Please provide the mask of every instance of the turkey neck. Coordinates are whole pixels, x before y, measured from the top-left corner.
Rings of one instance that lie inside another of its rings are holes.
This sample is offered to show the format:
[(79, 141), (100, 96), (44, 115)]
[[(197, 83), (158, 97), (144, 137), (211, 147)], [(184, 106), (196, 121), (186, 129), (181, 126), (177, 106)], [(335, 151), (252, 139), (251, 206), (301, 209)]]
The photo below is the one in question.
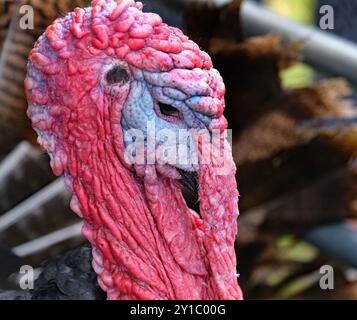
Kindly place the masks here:
[(98, 274), (101, 287), (107, 291), (109, 299), (203, 299), (206, 295), (203, 284), (206, 280), (207, 274), (204, 250), (196, 226), (177, 184), (167, 179), (157, 177), (151, 181), (156, 172), (154, 167), (148, 168), (144, 179), (135, 177), (134, 173), (127, 170), (116, 156), (108, 140), (103, 146), (106, 151), (100, 153), (101, 147), (92, 145), (92, 153), (87, 162), (78, 167), (78, 175), (73, 181), (74, 199), (77, 199), (85, 222), (83, 233), (93, 246), (94, 268)]
[(68, 156), (66, 171), (67, 180), (74, 191), (70, 207), (84, 219), (83, 233), (93, 246), (93, 266), (98, 276), (99, 285), (106, 291), (109, 299), (202, 299), (208, 297), (204, 284), (207, 280), (208, 274), (204, 249), (194, 220), (182, 196), (177, 182), (156, 176), (155, 166), (148, 166), (144, 177), (137, 177), (122, 160), (124, 150), (122, 134), (120, 127), (120, 107), (113, 105), (112, 112), (107, 102), (82, 101), (86, 111), (83, 116), (97, 114), (89, 127), (88, 122), (76, 120), (76, 126), (71, 127), (64, 142), (65, 152)]
[(238, 194), (235, 176), (236, 168), (231, 155), (231, 148), (225, 140), (225, 150), (224, 161), (226, 168), (224, 173), (218, 173), (214, 166), (201, 164), (200, 168), (199, 181), (199, 189), (200, 211), (204, 224), (204, 245), (207, 255), (211, 277), (209, 279), (208, 292), (208, 296), (218, 299), (242, 299), (242, 293), (237, 281), (236, 262), (236, 256), (234, 248), (235, 238), (237, 233), (238, 203)]
[[(202, 220), (196, 213), (189, 209), (181, 193), (178, 181), (158, 175), (154, 165), (147, 165), (143, 177), (137, 176), (123, 161), (124, 144), (120, 124), (120, 108), (113, 106), (112, 110), (104, 103), (100, 106), (95, 106), (95, 110), (100, 110), (100, 115), (93, 121), (90, 128), (83, 122), (77, 120), (77, 126), (70, 130), (64, 148), (68, 156), (66, 176), (72, 182), (73, 196), (70, 207), (84, 218), (83, 234), (93, 245), (93, 266), (98, 276), (99, 285), (107, 292), (108, 299), (234, 299), (242, 297), (236, 280), (234, 241), (236, 226), (238, 196), (234, 176), (235, 167), (232, 160), (228, 161), (232, 167), (229, 175), (217, 176), (211, 166), (202, 166), (199, 176), (200, 185), (199, 192)], [(91, 114), (91, 106), (86, 102), (86, 114)]]

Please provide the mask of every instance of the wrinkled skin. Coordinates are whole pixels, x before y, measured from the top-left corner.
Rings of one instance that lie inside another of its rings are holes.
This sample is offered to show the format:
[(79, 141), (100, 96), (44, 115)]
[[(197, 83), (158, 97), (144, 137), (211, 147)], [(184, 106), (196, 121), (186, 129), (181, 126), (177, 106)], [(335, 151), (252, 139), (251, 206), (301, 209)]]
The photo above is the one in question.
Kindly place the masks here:
[[(98, 275), (98, 282), (107, 293), (108, 299), (240, 299), (242, 295), (237, 280), (234, 242), (237, 231), (238, 195), (235, 179), (235, 168), (228, 143), (223, 139), (227, 152), (213, 155), (213, 147), (199, 142), (188, 151), (198, 154), (199, 163), (168, 164), (158, 156), (154, 164), (131, 165), (125, 157), (125, 149), (135, 142), (126, 134), (133, 129), (144, 130), (145, 150), (149, 142), (147, 123), (153, 123), (156, 133), (165, 128), (177, 132), (181, 129), (194, 129), (191, 134), (195, 137), (199, 129), (223, 131), (226, 127), (224, 115), (224, 84), (218, 72), (213, 68), (209, 56), (177, 29), (169, 27), (157, 15), (141, 12), (142, 4), (129, 0), (123, 1), (95, 0), (89, 8), (79, 9), (54, 23), (38, 41), (30, 54), (27, 78), (25, 82), (29, 104), (28, 114), (39, 137), (38, 141), (51, 157), (51, 167), (56, 175), (64, 174), (67, 186), (73, 193), (70, 208), (84, 219), (83, 233), (93, 246), (93, 266)], [(200, 216), (187, 206), (181, 193), (177, 168), (198, 172), (199, 182)], [(217, 174), (217, 167), (202, 161), (205, 150), (215, 158), (223, 158), (226, 168), (224, 174)], [(172, 106), (164, 112), (159, 103)], [(155, 145), (156, 150), (164, 142), (160, 140)]]
[[(130, 76), (128, 83), (120, 85), (116, 89), (121, 96), (126, 96), (122, 114), (121, 127), (125, 134), (130, 129), (137, 129), (142, 131), (146, 140), (148, 131), (147, 124), (152, 124), (157, 132), (166, 129), (176, 132), (179, 130), (204, 129), (208, 126), (214, 126), (218, 119), (210, 117), (219, 113), (221, 117), (218, 121), (225, 121), (222, 115), (224, 86), (218, 72), (214, 69), (204, 72), (200, 69), (190, 70), (185, 70), (175, 69), (168, 72), (157, 73), (141, 70), (126, 63), (121, 63), (120, 66), (126, 70)], [(159, 103), (172, 106), (178, 111), (171, 115), (165, 115), (160, 112)], [(198, 169), (197, 164), (186, 164), (175, 163), (176, 167), (190, 171), (194, 171)], [(102, 74), (119, 64), (109, 59), (104, 62), (105, 69), (98, 72)], [(178, 176), (178, 173), (171, 168), (166, 167), (163, 173), (172, 177)], [(190, 79), (192, 82), (196, 77), (197, 81), (188, 87), (184, 79)], [(204, 103), (209, 107), (201, 111), (199, 104), (205, 99)], [(214, 85), (221, 86), (210, 88), (208, 83), (211, 79)], [(131, 139), (126, 139), (126, 146), (131, 143)], [(113, 86), (109, 86), (108, 90), (113, 93)], [(190, 151), (194, 154), (198, 153), (196, 149)], [(162, 159), (162, 163), (166, 164), (165, 159)], [(160, 156), (156, 160), (161, 161)], [(173, 79), (177, 79), (176, 84)], [(211, 93), (214, 97), (210, 97)]]

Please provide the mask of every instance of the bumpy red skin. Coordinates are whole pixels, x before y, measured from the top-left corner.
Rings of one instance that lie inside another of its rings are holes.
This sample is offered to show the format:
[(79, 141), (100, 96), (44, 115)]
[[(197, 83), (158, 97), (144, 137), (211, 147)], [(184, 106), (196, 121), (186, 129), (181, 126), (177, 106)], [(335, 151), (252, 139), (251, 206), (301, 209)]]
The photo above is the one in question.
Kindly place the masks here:
[[(84, 219), (83, 233), (93, 246), (93, 263), (101, 287), (106, 290), (109, 299), (242, 299), (242, 294), (237, 282), (234, 242), (237, 231), (238, 195), (235, 179), (235, 168), (231, 155), (225, 156), (229, 174), (216, 175), (213, 166), (202, 164), (199, 171), (199, 193), (202, 218), (188, 208), (182, 196), (177, 180), (162, 176), (153, 165), (146, 166), (139, 176), (123, 159), (124, 141), (120, 126), (123, 106), (128, 95), (127, 89), (109, 90), (102, 86), (102, 75), (97, 73), (99, 67), (114, 59), (122, 60), (129, 64), (132, 72), (138, 69), (154, 73), (169, 72), (166, 81), (174, 81), (184, 91), (193, 90), (190, 82), (180, 76), (180, 70), (190, 71), (194, 82), (210, 72), (212, 65), (209, 56), (203, 52), (179, 30), (168, 26), (155, 14), (141, 12), (142, 4), (131, 1), (117, 1), (95, 0), (87, 11), (78, 8), (66, 18), (56, 20), (38, 41), (29, 58), (28, 76), (25, 82), (29, 104), (28, 114), (39, 136), (39, 142), (51, 155), (51, 167), (56, 175), (64, 174), (68, 188), (74, 193), (70, 208)], [(206, 101), (214, 98), (217, 103), (198, 103), (194, 108), (207, 108), (202, 111), (214, 118), (211, 125), (224, 130), (226, 123), (222, 114), (224, 106), (224, 87), (220, 79), (212, 77), (208, 84), (198, 80), (193, 89), (200, 92), (200, 85), (209, 90)]]

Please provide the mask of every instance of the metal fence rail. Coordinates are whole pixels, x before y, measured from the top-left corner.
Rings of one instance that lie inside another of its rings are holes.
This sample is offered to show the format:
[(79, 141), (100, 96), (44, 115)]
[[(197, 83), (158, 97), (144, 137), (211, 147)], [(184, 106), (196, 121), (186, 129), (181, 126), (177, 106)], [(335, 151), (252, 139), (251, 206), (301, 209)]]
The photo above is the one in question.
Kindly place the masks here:
[(244, 1), (241, 7), (241, 19), (245, 33), (250, 36), (264, 34), (271, 32), (281, 34), (284, 41), (289, 42), (300, 40), (305, 40), (305, 44), (302, 50), (304, 60), (312, 65), (338, 76), (343, 76), (356, 83), (357, 83), (357, 45), (341, 38), (322, 31), (315, 27), (304, 25), (272, 12), (257, 4), (250, 1)]
[(39, 208), (55, 197), (66, 192), (65, 184), (62, 178), (59, 178), (53, 182), (42, 189), (12, 209), (1, 216), (0, 217), (0, 232), (5, 230), (16, 223), (23, 218), (34, 213)]

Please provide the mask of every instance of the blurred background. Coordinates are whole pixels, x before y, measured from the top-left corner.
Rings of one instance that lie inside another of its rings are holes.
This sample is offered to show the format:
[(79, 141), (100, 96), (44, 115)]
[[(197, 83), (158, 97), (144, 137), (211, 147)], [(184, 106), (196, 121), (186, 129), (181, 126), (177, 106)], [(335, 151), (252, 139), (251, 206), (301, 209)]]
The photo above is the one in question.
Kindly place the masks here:
[[(213, 0), (209, 1), (161, 0), (143, 0), (144, 10), (159, 13), (168, 24), (181, 28), (209, 54), (226, 82), (226, 116), (233, 131), (233, 146), (234, 158), (238, 166), (237, 181), (241, 195), (240, 202), (239, 234), (237, 248), (240, 283), (247, 299), (357, 299), (357, 96), (355, 92), (357, 80), (357, 0), (277, 0), (245, 1)], [(26, 70), (27, 56), (36, 39), (55, 18), (90, 2), (85, 0), (23, 0), (16, 1), (0, 0), (0, 289), (16, 288), (16, 275), (21, 265), (29, 264), (41, 271), (41, 263), (86, 243), (80, 234), (81, 222), (69, 209), (69, 197), (62, 180), (54, 177), (50, 170), (48, 156), (38, 148), (34, 133), (26, 116), (26, 103), (23, 86)], [(34, 30), (24, 30), (19, 27), (20, 6), (28, 4), (34, 8)], [(320, 288), (321, 268), (325, 264), (334, 269), (334, 287), (331, 291)]]

